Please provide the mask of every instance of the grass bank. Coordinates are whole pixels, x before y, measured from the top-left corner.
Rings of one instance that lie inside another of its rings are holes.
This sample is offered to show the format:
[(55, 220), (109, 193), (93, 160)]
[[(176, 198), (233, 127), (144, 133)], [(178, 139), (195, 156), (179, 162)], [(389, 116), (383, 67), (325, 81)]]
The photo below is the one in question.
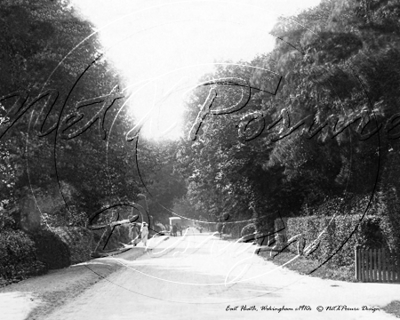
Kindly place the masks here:
[(322, 266), (320, 262), (300, 256), (296, 258), (296, 254), (289, 252), (283, 252), (274, 257), (275, 256), (271, 256), (269, 252), (261, 252), (260, 254), (263, 258), (281, 266), (282, 265), (289, 269), (297, 272), (304, 275), (308, 275), (325, 279), (337, 280), (344, 281), (353, 282), (357, 282), (354, 276), (354, 267), (329, 268), (329, 262), (323, 265)]
[[(269, 252), (261, 252), (260, 255), (265, 259), (272, 262), (277, 265), (286, 267), (290, 270), (295, 271), (301, 274), (326, 279), (345, 281), (352, 282), (356, 282), (354, 271), (354, 267), (350, 266), (351, 267), (330, 268), (328, 263), (322, 265), (317, 261), (300, 256), (296, 258), (296, 254), (289, 252), (283, 252), (276, 256), (275, 257), (271, 256)], [(395, 300), (381, 309), (386, 312), (400, 318), (400, 301)]]

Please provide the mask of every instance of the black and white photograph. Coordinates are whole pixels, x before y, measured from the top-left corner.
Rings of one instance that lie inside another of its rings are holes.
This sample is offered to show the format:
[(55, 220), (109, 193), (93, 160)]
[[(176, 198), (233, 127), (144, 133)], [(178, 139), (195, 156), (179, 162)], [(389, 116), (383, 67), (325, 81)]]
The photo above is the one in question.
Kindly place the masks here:
[(387, 320), (400, 318), (400, 0), (0, 0), (0, 320), (167, 320), (260, 319)]

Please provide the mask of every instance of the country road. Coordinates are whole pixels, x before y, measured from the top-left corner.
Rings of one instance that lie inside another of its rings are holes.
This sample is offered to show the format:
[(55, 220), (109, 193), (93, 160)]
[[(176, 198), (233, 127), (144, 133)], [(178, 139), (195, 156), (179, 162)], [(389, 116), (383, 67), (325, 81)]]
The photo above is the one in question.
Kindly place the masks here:
[[(286, 269), (279, 268), (272, 264), (253, 254), (255, 246), (246, 244), (223, 241), (209, 234), (194, 234), (184, 237), (173, 237), (159, 244), (137, 260), (130, 261), (128, 252), (114, 259), (126, 267), (92, 286), (82, 294), (47, 316), (46, 320), (55, 319), (71, 320), (82, 319), (88, 320), (133, 319), (300, 319), (375, 319), (397, 319), (378, 309), (400, 296), (400, 287), (396, 285), (348, 283), (337, 281), (324, 280), (308, 276), (302, 276)], [(322, 306), (324, 311), (317, 311), (317, 306)]]

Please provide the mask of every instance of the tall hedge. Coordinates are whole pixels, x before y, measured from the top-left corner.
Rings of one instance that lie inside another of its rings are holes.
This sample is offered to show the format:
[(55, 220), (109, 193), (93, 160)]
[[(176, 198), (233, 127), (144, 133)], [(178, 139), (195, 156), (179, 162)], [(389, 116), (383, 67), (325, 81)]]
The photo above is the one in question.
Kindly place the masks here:
[(290, 245), (291, 239), (298, 239), (299, 235), (303, 236), (305, 252), (307, 255), (307, 250), (313, 242), (318, 243), (318, 247), (308, 256), (321, 262), (329, 261), (332, 266), (351, 266), (354, 262), (354, 246), (359, 245), (371, 248), (379, 248), (383, 247), (389, 250), (391, 249), (386, 228), (388, 224), (388, 218), (383, 216), (366, 216), (360, 221), (361, 215), (341, 215), (339, 216), (312, 216), (306, 217), (288, 218), (285, 223), (285, 229), (276, 237), (282, 247), (289, 244), (288, 249), (297, 253), (299, 240), (293, 241)]

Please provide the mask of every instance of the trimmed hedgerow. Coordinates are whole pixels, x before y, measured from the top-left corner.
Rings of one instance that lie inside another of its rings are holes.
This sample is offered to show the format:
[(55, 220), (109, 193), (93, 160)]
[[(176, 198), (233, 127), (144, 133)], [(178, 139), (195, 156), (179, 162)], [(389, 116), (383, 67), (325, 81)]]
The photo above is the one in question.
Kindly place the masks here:
[[(298, 242), (304, 239), (302, 246), (305, 249), (304, 254), (321, 262), (329, 261), (329, 264), (339, 267), (352, 265), (354, 261), (354, 246), (359, 245), (374, 248), (385, 247), (389, 249), (386, 236), (383, 228), (388, 223), (386, 217), (380, 216), (365, 216), (362, 220), (360, 215), (340, 216), (315, 216), (292, 218), (288, 218), (286, 222), (286, 228), (283, 236), (277, 239), (287, 238), (286, 244), (290, 244), (288, 248), (293, 252), (297, 252), (298, 248)], [(312, 243), (318, 243), (318, 247), (314, 250), (310, 250)], [(293, 238), (297, 240), (290, 243)]]
[(386, 187), (386, 192), (379, 192), (381, 212), (385, 212), (386, 219), (382, 222), (382, 229), (384, 234), (387, 241), (388, 246), (392, 254), (397, 260), (400, 265), (400, 213), (400, 200), (397, 194), (396, 188), (388, 184)]

